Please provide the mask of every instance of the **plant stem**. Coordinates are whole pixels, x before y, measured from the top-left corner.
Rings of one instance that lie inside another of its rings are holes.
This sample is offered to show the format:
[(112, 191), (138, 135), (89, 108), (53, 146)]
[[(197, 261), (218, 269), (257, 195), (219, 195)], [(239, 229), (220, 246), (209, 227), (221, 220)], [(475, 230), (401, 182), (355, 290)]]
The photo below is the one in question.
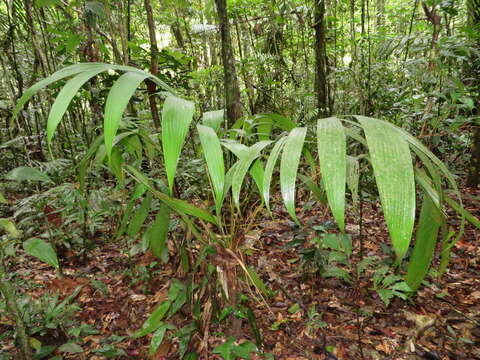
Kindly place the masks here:
[(0, 251), (1, 258), (0, 261), (0, 293), (4, 296), (7, 310), (13, 317), (16, 325), (17, 340), (20, 346), (21, 355), (20, 359), (24, 360), (28, 360), (32, 359), (32, 352), (30, 347), (25, 324), (22, 317), (16, 301), (16, 295), (13, 287), (11, 283), (8, 279), (6, 274), (7, 274), (3, 260), (3, 252)]

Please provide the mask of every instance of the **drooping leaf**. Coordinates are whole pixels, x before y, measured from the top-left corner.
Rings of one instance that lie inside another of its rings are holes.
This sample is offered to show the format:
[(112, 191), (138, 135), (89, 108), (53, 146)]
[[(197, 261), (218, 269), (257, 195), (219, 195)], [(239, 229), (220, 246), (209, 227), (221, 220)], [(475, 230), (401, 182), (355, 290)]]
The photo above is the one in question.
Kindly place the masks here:
[(458, 213), (465, 217), (465, 219), (478, 229), (480, 229), (480, 220), (473, 215), (472, 213), (467, 210), (457, 202), (449, 197), (447, 195), (445, 198), (445, 202), (449, 205)]
[(129, 220), (135, 205), (136, 200), (142, 196), (147, 189), (146, 189), (145, 185), (139, 183), (136, 187), (132, 196), (126, 207), (116, 233), (114, 238), (117, 238), (123, 235), (127, 228)]
[[(255, 184), (256, 184), (260, 194), (263, 192), (264, 172), (263, 166), (261, 160), (257, 158), (253, 163), (249, 170), (249, 174), (251, 175), (254, 180)], [(224, 141), (220, 143), (239, 158), (245, 156), (248, 151), (249, 147), (243, 144), (233, 141)], [(223, 194), (227, 194), (226, 190)]]
[(202, 146), (203, 152), (207, 165), (208, 171), (212, 185), (216, 208), (216, 213), (218, 217), (220, 214), (224, 197), (225, 173), (224, 160), (221, 145), (217, 135), (213, 129), (209, 127), (201, 125), (197, 125), (197, 128)]
[(341, 231), (345, 231), (345, 196), (346, 174), (347, 167), (346, 158), (346, 137), (342, 123), (339, 119), (332, 117), (331, 118), (321, 119), (317, 121), (317, 137), (318, 153), (322, 175), (322, 179), (324, 184), (328, 201), (333, 215)]
[(425, 277), (432, 261), (440, 227), (443, 220), (443, 216), (429, 195), (424, 195), (422, 207), (420, 213), (419, 223), (416, 233), (416, 240), (412, 255), (409, 262), (406, 278), (406, 282), (413, 291), (416, 291)]
[(132, 177), (134, 177), (138, 182), (142, 184), (155, 196), (161, 201), (178, 213), (193, 216), (198, 218), (212, 223), (218, 225), (217, 220), (207, 211), (185, 201), (178, 199), (173, 198), (153, 188), (148, 178), (143, 174), (136, 169), (128, 165), (127, 164), (126, 168)]
[[(385, 126), (396, 130), (410, 145), (415, 153), (421, 158), (426, 166), (430, 162), (434, 164), (448, 181), (452, 189), (454, 194), (458, 199), (460, 208), (463, 208), (463, 204), (461, 194), (456, 183), (455, 178), (442, 161), (437, 157), (425, 146), (417, 139), (403, 129), (399, 128), (392, 124), (385, 122)], [(460, 229), (449, 247), (453, 246), (462, 236), (464, 232), (465, 220), (465, 216), (460, 211)], [(436, 170), (431, 166), (429, 166), (430, 177), (432, 176), (435, 187), (439, 191), (436, 185), (440, 183), (439, 178), (435, 174)], [(430, 170), (432, 168), (433, 174)]]
[(202, 124), (211, 128), (216, 132), (218, 132), (219, 131), (224, 120), (224, 110), (222, 109), (223, 110), (219, 110), (204, 112), (202, 118)]
[(375, 177), (386, 222), (397, 257), (397, 261), (401, 261), (409, 246), (412, 235), (415, 217), (415, 188), (412, 158), (408, 144), (395, 128), (390, 127), (386, 122), (366, 117), (359, 117), (359, 121), (365, 133)]
[(299, 162), (306, 134), (306, 128), (294, 128), (288, 136), (283, 149), (280, 167), (280, 184), (283, 200), (289, 214), (297, 223), (299, 222), (295, 212), (295, 184), (297, 176)]
[(270, 154), (266, 164), (263, 185), (263, 192), (262, 190), (263, 199), (268, 210), (270, 213), (270, 206), (269, 202), (270, 198), (270, 189), (272, 176), (274, 168), (281, 151), (282, 150), (286, 140), (286, 137), (283, 137), (277, 141), (274, 146)]
[(163, 341), (165, 334), (167, 330), (174, 330), (175, 328), (176, 327), (168, 323), (164, 323), (162, 322), (154, 333), (151, 340), (149, 348), (149, 356), (153, 356)]
[(85, 71), (90, 71), (95, 69), (93, 68), (102, 68), (103, 70), (107, 70), (109, 65), (105, 64), (95, 63), (86, 63), (82, 64), (78, 64), (69, 66), (58, 71), (46, 78), (36, 83), (26, 90), (18, 101), (12, 116), (12, 120), (16, 117), (23, 107), (31, 97), (35, 95), (38, 91), (55, 82), (70, 76), (78, 74)]
[(16, 238), (20, 237), (20, 231), (18, 230), (17, 229), (15, 225), (11, 220), (3, 218), (0, 218), (0, 229), (2, 229), (8, 233), (11, 238)]
[(112, 157), (111, 156), (113, 145), (113, 141), (116, 135), (123, 113), (135, 91), (142, 81), (143, 81), (148, 77), (147, 74), (141, 74), (134, 72), (127, 72), (119, 77), (112, 86), (108, 95), (105, 106), (104, 119), (104, 140), (108, 158)]
[(135, 237), (139, 233), (141, 228), (148, 216), (150, 210), (152, 199), (152, 195), (149, 191), (137, 210), (134, 214), (129, 223), (127, 230), (127, 234), (131, 237)]
[(170, 301), (164, 301), (157, 307), (147, 319), (142, 326), (142, 328), (135, 332), (132, 336), (132, 338), (139, 338), (144, 336), (154, 331), (165, 323), (161, 321), (165, 315), (170, 307), (171, 303)]
[(59, 124), (71, 101), (81, 87), (91, 78), (104, 71), (104, 66), (97, 66), (94, 70), (86, 71), (80, 73), (68, 81), (57, 96), (51, 108), (47, 122), (47, 144), (50, 146), (54, 133)]
[(37, 181), (49, 183), (54, 183), (45, 173), (41, 171), (36, 168), (28, 167), (17, 167), (9, 172), (5, 177), (7, 180), (16, 181)]
[(165, 165), (165, 169), (167, 176), (170, 193), (172, 193), (176, 170), (182, 148), (191, 122), (193, 118), (194, 108), (194, 104), (191, 102), (172, 95), (165, 100), (162, 113), (162, 143)]
[(48, 264), (56, 269), (59, 269), (59, 264), (57, 256), (52, 246), (48, 243), (41, 239), (36, 238), (32, 238), (24, 242), (23, 246), (26, 253), (37, 258), (42, 261)]
[(170, 215), (171, 211), (169, 207), (162, 203), (159, 209), (154, 222), (145, 233), (144, 236), (149, 243), (149, 247), (154, 255), (162, 260), (165, 264), (168, 260), (168, 249), (166, 241), (170, 224)]

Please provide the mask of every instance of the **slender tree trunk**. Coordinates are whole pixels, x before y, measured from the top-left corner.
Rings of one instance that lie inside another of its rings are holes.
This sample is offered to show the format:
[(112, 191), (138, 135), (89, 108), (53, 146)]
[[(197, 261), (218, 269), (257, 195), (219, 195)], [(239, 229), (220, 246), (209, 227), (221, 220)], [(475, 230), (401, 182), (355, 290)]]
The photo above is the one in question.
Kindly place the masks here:
[[(156, 76), (158, 73), (158, 49), (155, 30), (155, 25), (153, 17), (153, 13), (151, 4), (151, 0), (144, 0), (144, 6), (146, 11), (150, 42), (151, 62), (150, 72)], [(160, 126), (160, 122), (156, 103), (155, 94), (156, 86), (154, 82), (150, 80), (146, 80), (149, 99), (149, 103), (153, 121), (156, 129), (159, 130)]]
[(3, 261), (3, 253), (0, 248), (0, 292), (5, 299), (6, 308), (14, 319), (16, 326), (17, 340), (20, 346), (21, 358), (23, 360), (28, 360), (33, 359), (25, 324), (24, 322), (17, 304), (15, 292), (10, 282), (7, 278), (7, 273)]
[(377, 15), (376, 22), (376, 27), (379, 28), (383, 26), (384, 25), (385, 17), (385, 0), (377, 0), (376, 3), (376, 17)]
[(226, 0), (215, 0), (219, 20), (221, 40), (222, 57), (224, 72), (224, 81), (225, 101), (227, 118), (229, 123), (232, 124), (242, 116), (242, 108), (240, 90), (235, 66), (235, 62), (232, 45), (226, 6)]
[[(33, 12), (32, 8), (33, 0), (24, 0), (25, 14), (26, 20), (29, 30), (30, 34), (29, 35), (31, 39), (32, 44), (35, 58), (35, 62), (39, 64), (41, 68), (43, 77), (45, 77), (47, 73), (46, 72), (46, 61), (44, 55), (40, 46), (40, 43), (38, 39), (33, 17)], [(32, 79), (29, 83), (33, 83), (36, 75), (34, 71), (32, 74)]]
[[(474, 129), (472, 148), (467, 181), (467, 185), (471, 187), (478, 187), (480, 184), (480, 125), (477, 123)], [(469, 73), (469, 77), (473, 79), (473, 85), (472, 83), (473, 93), (478, 98), (474, 102), (476, 106), (473, 113), (480, 117), (480, 56), (476, 55), (473, 55), (473, 59), (470, 63)], [(474, 33), (478, 34), (480, 30), (480, 0), (467, 0), (467, 6), (470, 26), (475, 29)], [(476, 44), (477, 50), (480, 50), (480, 41), (477, 37), (477, 42)]]
[(320, 116), (328, 116), (330, 112), (328, 104), (327, 68), (326, 63), (326, 44), (325, 17), (325, 0), (315, 0), (314, 17), (315, 41), (316, 76), (315, 85), (317, 104)]

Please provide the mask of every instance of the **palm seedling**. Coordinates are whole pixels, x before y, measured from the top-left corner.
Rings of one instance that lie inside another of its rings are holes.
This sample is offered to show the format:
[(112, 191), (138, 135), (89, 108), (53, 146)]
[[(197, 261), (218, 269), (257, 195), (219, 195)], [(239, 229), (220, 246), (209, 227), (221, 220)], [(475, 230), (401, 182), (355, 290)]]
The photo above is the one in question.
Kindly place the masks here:
[[(182, 150), (193, 119), (194, 104), (175, 95), (172, 89), (152, 75), (132, 67), (90, 63), (71, 66), (57, 72), (28, 89), (18, 102), (15, 115), (38, 90), (56, 81), (70, 77), (53, 104), (47, 123), (47, 140), (50, 147), (55, 130), (74, 95), (90, 78), (106, 70), (124, 71), (113, 85), (106, 100), (104, 118), (104, 134), (96, 140), (85, 156), (86, 162), (103, 146), (108, 163), (120, 180), (126, 172), (139, 183), (132, 198), (133, 202), (148, 191), (136, 215), (141, 212), (135, 223), (143, 224), (147, 217), (153, 195), (162, 202), (154, 222), (145, 233), (152, 251), (157, 257), (164, 257), (171, 212), (177, 213), (195, 239), (206, 248), (225, 256), (223, 265), (217, 262), (217, 271), (226, 273), (224, 292), (232, 294), (229, 299), (235, 299), (236, 283), (235, 266), (226, 266), (230, 262), (238, 263), (245, 271), (246, 277), (261, 291), (265, 289), (258, 276), (243, 263), (239, 247), (239, 219), (248, 212), (241, 209), (252, 204), (242, 200), (246, 194), (258, 193), (259, 210), (264, 206), (270, 211), (270, 190), (276, 164), (280, 156), (279, 182), (282, 198), (289, 215), (299, 223), (295, 208), (296, 181), (299, 176), (304, 183), (312, 185), (312, 181), (298, 173), (302, 154), (310, 167), (316, 167), (312, 149), (306, 147), (307, 127), (299, 127), (292, 121), (277, 115), (263, 116), (257, 127), (257, 141), (247, 145), (234, 140), (235, 136), (220, 138), (223, 111), (205, 113), (202, 122), (196, 125), (196, 135), (204, 156), (213, 202), (212, 209), (199, 206), (174, 196), (175, 177)], [(316, 129), (317, 151), (327, 201), (340, 230), (345, 232), (346, 185), (356, 184), (349, 169), (359, 169), (350, 165), (352, 157), (347, 155), (347, 143), (354, 140), (369, 150), (365, 156), (372, 166), (386, 222), (398, 263), (404, 258), (410, 245), (416, 217), (417, 183), (422, 200), (415, 241), (406, 276), (406, 280), (412, 290), (416, 290), (426, 275), (432, 261), (438, 234), (442, 233), (441, 269), (446, 269), (451, 248), (462, 234), (465, 213), (454, 177), (442, 162), (415, 138), (400, 128), (385, 121), (356, 115), (353, 119), (328, 118), (318, 120)], [(154, 81), (169, 93), (163, 106), (160, 141), (160, 146), (150, 137), (140, 136), (141, 141), (162, 153), (166, 185), (157, 179), (151, 179), (142, 172), (138, 162), (133, 165), (124, 165), (122, 154), (118, 147), (122, 140), (136, 134), (117, 134), (123, 113), (136, 88), (146, 79)], [(461, 215), (462, 220), (459, 232), (454, 238), (446, 223), (445, 203), (451, 204)], [(443, 189), (442, 176), (459, 202), (453, 201)], [(254, 188), (242, 192), (248, 174), (253, 180)], [(274, 140), (270, 140), (273, 127), (283, 129), (282, 135)], [(87, 164), (83, 161), (79, 169), (83, 183)], [(412, 154), (422, 163), (423, 167), (413, 165)], [(205, 260), (207, 250), (198, 257)], [(193, 252), (194, 247), (188, 244), (186, 248)], [(239, 129), (243, 127), (240, 123), (233, 126)]]

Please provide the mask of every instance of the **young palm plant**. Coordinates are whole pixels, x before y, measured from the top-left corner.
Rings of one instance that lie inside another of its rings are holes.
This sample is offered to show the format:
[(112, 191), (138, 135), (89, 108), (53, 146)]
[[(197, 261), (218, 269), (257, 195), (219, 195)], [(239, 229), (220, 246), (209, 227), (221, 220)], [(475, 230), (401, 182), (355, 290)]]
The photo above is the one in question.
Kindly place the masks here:
[[(104, 134), (89, 149), (86, 158), (91, 158), (100, 146), (104, 147), (107, 160), (119, 180), (125, 171), (139, 183), (131, 200), (137, 199), (147, 190), (151, 195), (147, 195), (139, 209), (140, 225), (147, 219), (152, 195), (158, 198), (162, 204), (153, 223), (146, 233), (152, 251), (158, 258), (165, 255), (168, 230), (172, 211), (177, 213), (188, 229), (204, 248), (213, 249), (224, 259), (216, 263), (220, 280), (225, 274), (224, 291), (233, 307), (235, 306), (238, 284), (235, 264), (245, 270), (245, 276), (261, 293), (265, 288), (258, 276), (243, 263), (240, 249), (242, 213), (247, 219), (247, 228), (263, 206), (270, 212), (270, 190), (276, 165), (280, 157), (279, 181), (282, 198), (289, 215), (299, 223), (295, 209), (296, 180), (299, 176), (305, 184), (316, 185), (298, 172), (302, 156), (310, 167), (317, 167), (311, 150), (306, 144), (307, 128), (297, 126), (294, 122), (279, 115), (266, 115), (258, 118), (256, 142), (249, 139), (249, 146), (235, 140), (235, 135), (222, 138), (223, 111), (204, 113), (202, 124), (196, 124), (196, 132), (205, 160), (213, 203), (212, 209), (202, 207), (174, 196), (175, 178), (183, 147), (193, 119), (194, 103), (177, 97), (169, 87), (156, 77), (135, 68), (103, 64), (79, 64), (61, 70), (27, 90), (19, 101), (15, 111), (15, 116), (36, 91), (56, 81), (70, 77), (54, 102), (47, 121), (47, 140), (50, 147), (56, 129), (71, 100), (83, 84), (103, 71), (112, 70), (124, 72), (113, 85), (106, 100), (104, 118)], [(346, 185), (348, 181), (347, 170), (350, 158), (347, 154), (347, 142), (351, 140), (361, 144), (369, 151), (365, 156), (372, 166), (387, 226), (399, 265), (407, 253), (413, 233), (416, 216), (417, 183), (423, 198), (417, 228), (415, 245), (408, 265), (406, 280), (412, 290), (416, 290), (426, 275), (433, 258), (438, 234), (442, 233), (441, 270), (446, 269), (451, 248), (462, 234), (465, 213), (454, 177), (442, 162), (415, 138), (400, 128), (385, 121), (360, 116), (346, 119), (330, 118), (318, 120), (316, 130), (317, 150), (322, 182), (331, 211), (341, 231), (345, 232)], [(118, 131), (122, 116), (135, 90), (146, 79), (152, 80), (169, 93), (163, 106), (159, 149), (163, 155), (162, 167), (166, 177), (166, 186), (156, 186), (159, 182), (146, 176), (140, 169), (140, 165), (123, 165), (121, 155), (116, 148), (120, 143)], [(445, 202), (457, 209), (461, 216), (460, 230), (454, 238), (446, 223)], [(252, 204), (241, 194), (252, 194), (254, 187), (241, 192), (246, 183), (254, 183), (260, 204), (251, 213), (244, 210)], [(246, 130), (242, 134), (252, 134), (253, 127), (239, 121), (233, 128)], [(458, 200), (457, 204), (442, 188), (442, 176)], [(282, 136), (274, 140), (269, 140), (274, 126), (283, 130)], [(422, 163), (423, 167), (413, 165), (413, 155)], [(84, 179), (86, 166), (81, 164), (80, 172)], [(254, 182), (245, 181), (250, 176)]]

